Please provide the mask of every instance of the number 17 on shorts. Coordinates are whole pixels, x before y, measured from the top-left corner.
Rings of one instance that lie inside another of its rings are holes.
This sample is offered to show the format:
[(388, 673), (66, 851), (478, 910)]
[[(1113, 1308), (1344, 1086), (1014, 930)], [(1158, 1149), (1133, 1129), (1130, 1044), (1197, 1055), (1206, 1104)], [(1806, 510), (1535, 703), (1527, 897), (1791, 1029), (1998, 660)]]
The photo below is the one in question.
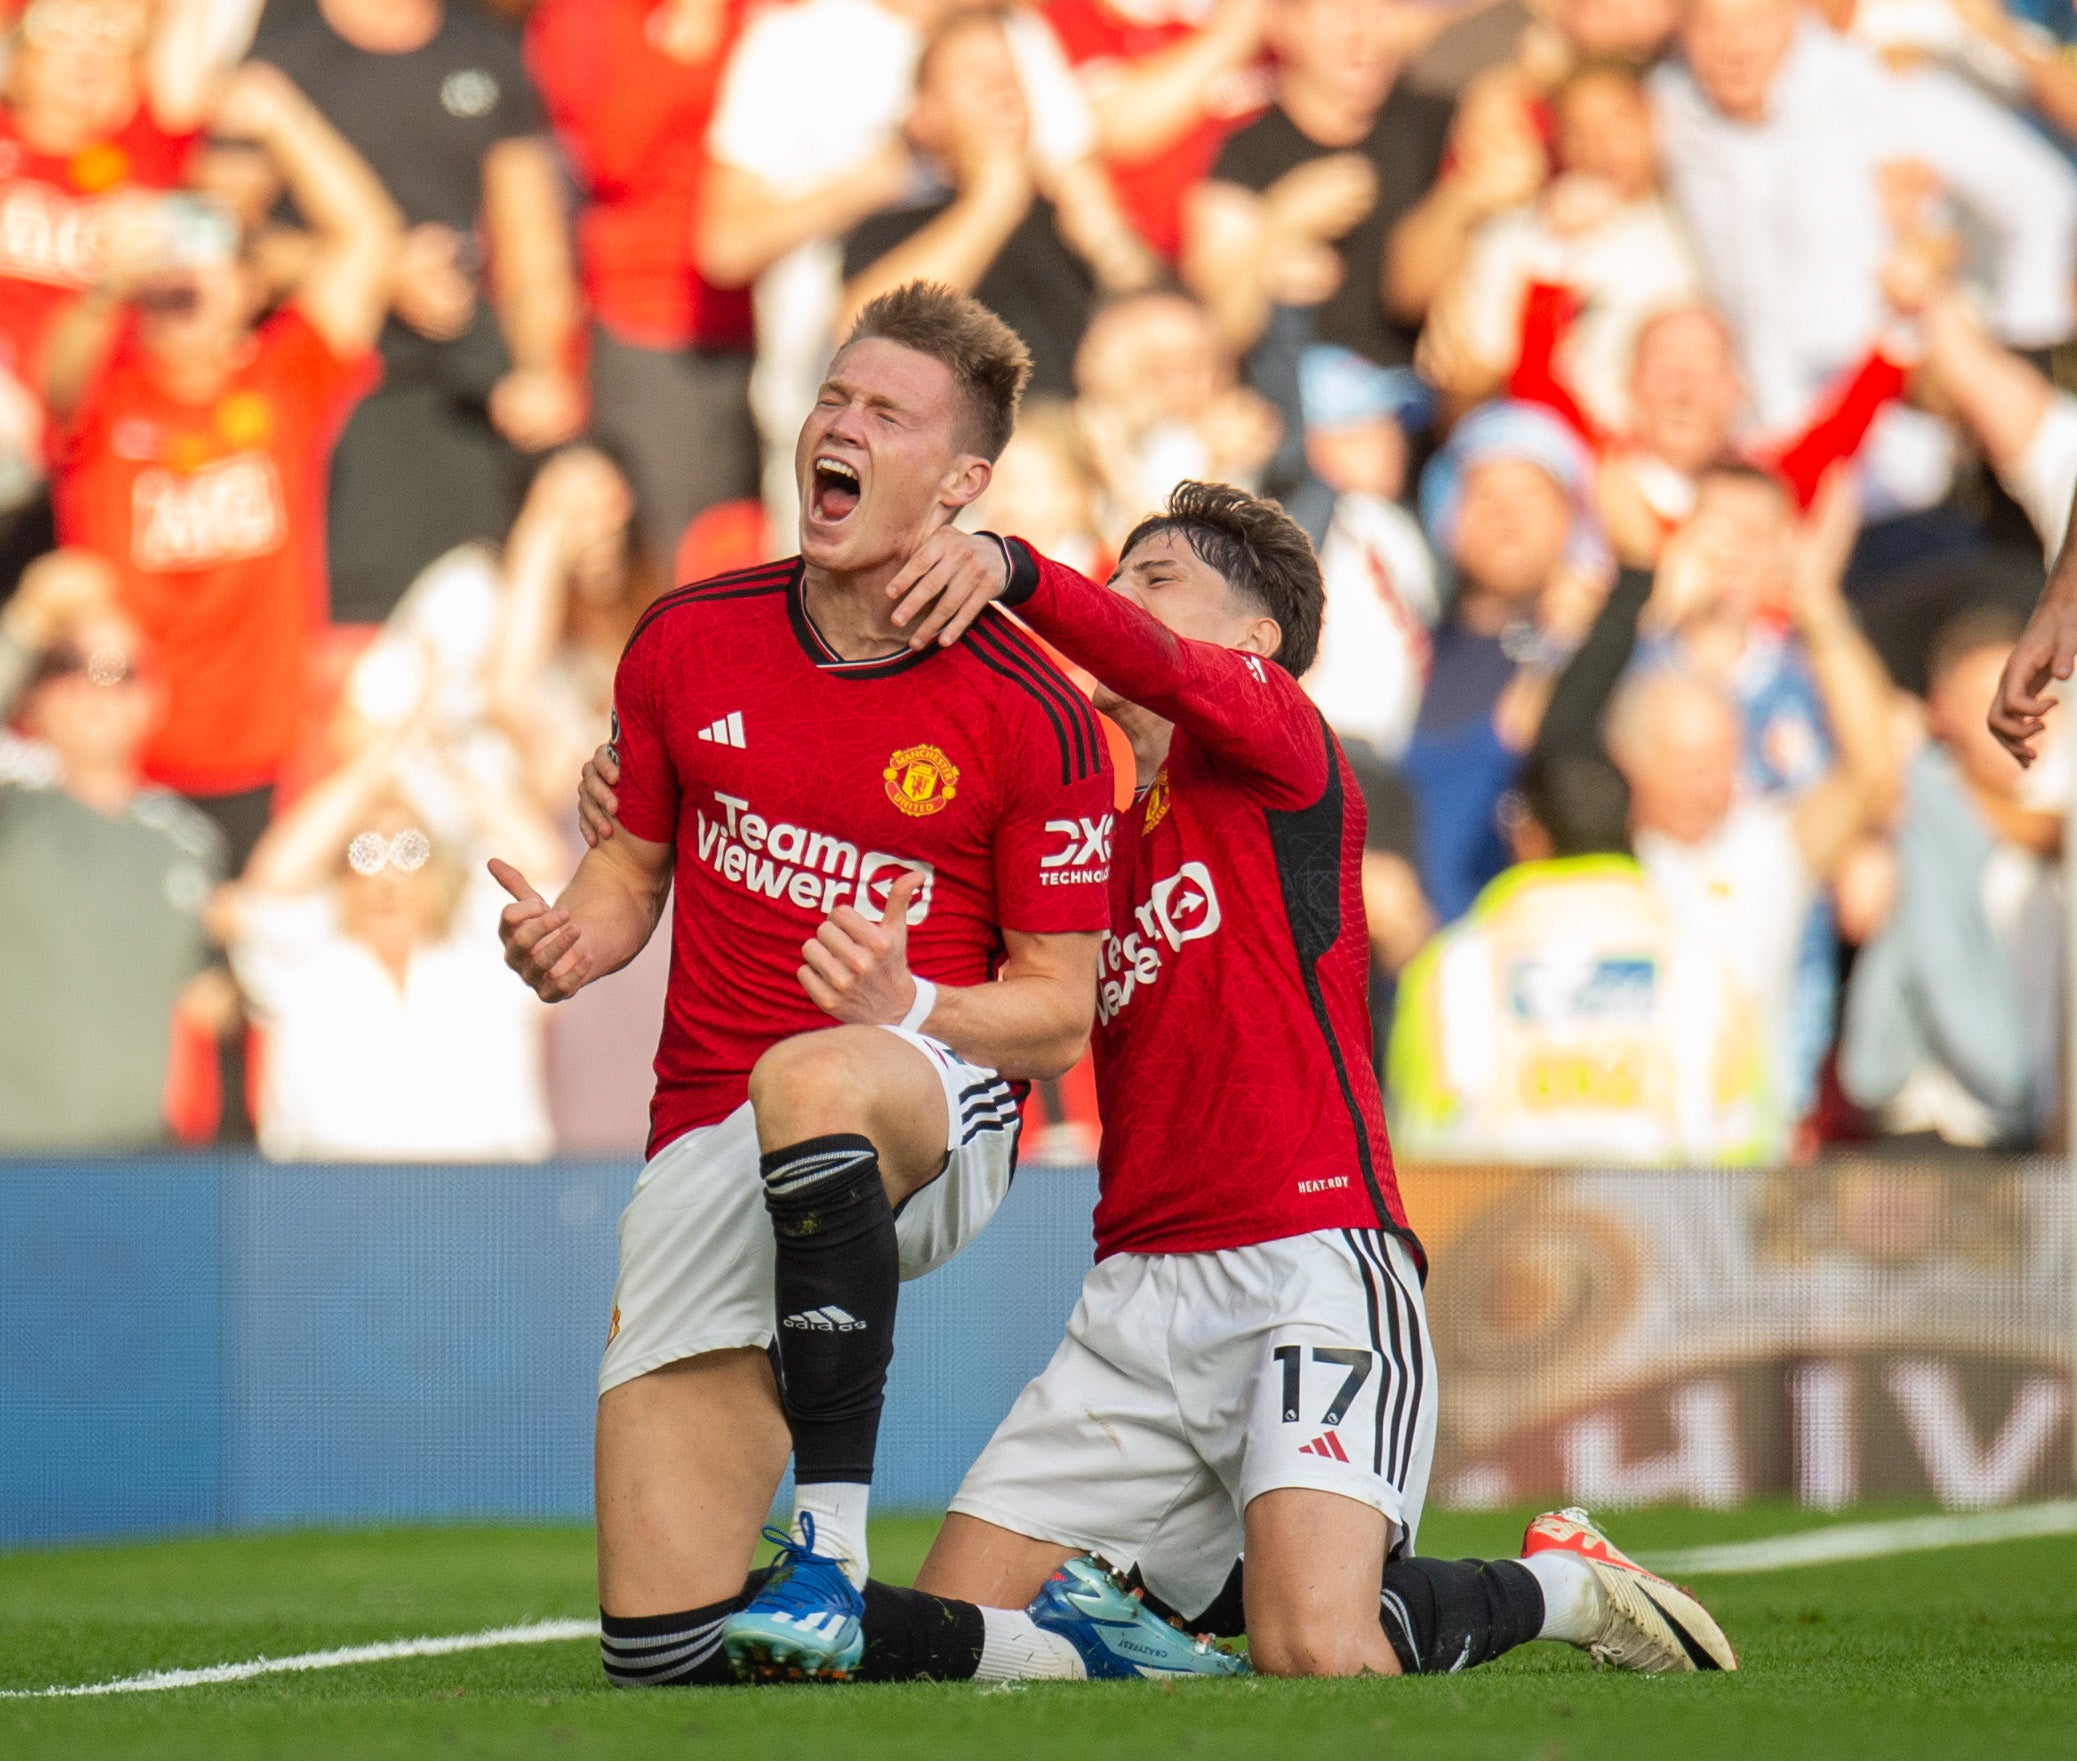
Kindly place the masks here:
[(1289, 1320), (1267, 1331), (1252, 1396), (1242, 1502), (1270, 1489), (1297, 1487), (1333, 1492), (1376, 1507), (1395, 1524), (1400, 1544), (1408, 1543), (1424, 1501), (1435, 1431), (1435, 1376), (1417, 1284), (1397, 1247), (1365, 1242), (1352, 1254), (1363, 1298), (1315, 1321)]

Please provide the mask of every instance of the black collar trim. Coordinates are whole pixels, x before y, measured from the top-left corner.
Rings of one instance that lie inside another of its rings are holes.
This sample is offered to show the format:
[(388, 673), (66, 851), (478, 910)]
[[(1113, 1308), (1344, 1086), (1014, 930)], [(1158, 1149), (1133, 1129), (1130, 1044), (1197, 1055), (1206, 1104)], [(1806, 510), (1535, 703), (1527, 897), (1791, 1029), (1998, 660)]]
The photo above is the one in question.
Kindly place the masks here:
[(836, 654), (814, 625), (806, 610), (804, 590), (805, 560), (795, 558), (786, 586), (789, 621), (803, 653), (821, 671), (835, 678), (872, 680), (892, 676), (930, 658), (933, 650), (902, 650), (887, 656), (850, 661)]

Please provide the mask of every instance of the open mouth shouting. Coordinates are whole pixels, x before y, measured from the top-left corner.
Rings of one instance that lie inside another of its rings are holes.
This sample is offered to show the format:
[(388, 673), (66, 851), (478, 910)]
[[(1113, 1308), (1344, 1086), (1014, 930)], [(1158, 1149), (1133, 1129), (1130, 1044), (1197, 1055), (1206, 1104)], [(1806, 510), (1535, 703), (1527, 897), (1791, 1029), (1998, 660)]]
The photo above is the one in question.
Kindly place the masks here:
[(818, 524), (839, 525), (856, 510), (862, 498), (862, 483), (857, 466), (825, 450), (812, 460), (808, 499), (810, 515)]

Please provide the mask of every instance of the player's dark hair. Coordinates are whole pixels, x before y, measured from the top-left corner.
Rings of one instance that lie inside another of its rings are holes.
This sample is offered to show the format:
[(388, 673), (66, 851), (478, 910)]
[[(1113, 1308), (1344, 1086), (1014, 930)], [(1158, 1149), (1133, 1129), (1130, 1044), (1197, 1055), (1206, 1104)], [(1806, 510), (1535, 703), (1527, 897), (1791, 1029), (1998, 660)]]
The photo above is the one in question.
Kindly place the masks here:
[(843, 346), (878, 337), (935, 359), (950, 370), (969, 410), (971, 450), (992, 461), (1000, 457), (1014, 430), (1020, 399), (1031, 372), (1031, 357), (1025, 344), (1000, 318), (971, 296), (939, 283), (914, 280), (879, 296), (862, 309)]
[(1166, 532), (1179, 533), (1197, 556), (1243, 598), (1276, 621), (1282, 634), (1273, 659), (1294, 676), (1304, 676), (1316, 658), (1326, 595), (1319, 563), (1309, 538), (1276, 501), (1249, 495), (1231, 485), (1186, 481), (1176, 485), (1163, 512), (1143, 519), (1129, 534), (1120, 553), (1121, 563), (1143, 541)]
[(1987, 648), (2009, 648), (2018, 641), (2025, 624), (2018, 612), (2006, 606), (1981, 605), (1964, 609), (1941, 625), (1926, 649), (1925, 680), (1929, 690), (1966, 657)]
[(1603, 753), (1591, 750), (1532, 750), (1515, 784), (1524, 809), (1547, 832), (1557, 857), (1629, 853), (1630, 791), (1621, 773)]

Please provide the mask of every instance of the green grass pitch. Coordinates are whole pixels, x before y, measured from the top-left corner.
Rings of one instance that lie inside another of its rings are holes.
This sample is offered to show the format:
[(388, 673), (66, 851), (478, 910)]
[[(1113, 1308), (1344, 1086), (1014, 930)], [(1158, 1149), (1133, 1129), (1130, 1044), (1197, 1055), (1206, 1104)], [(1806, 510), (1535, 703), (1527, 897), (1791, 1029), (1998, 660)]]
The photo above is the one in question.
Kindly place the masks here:
[[(568, 1642), (267, 1677), (248, 1683), (83, 1701), (0, 1701), (0, 1756), (157, 1758), (530, 1756), (955, 1761), (965, 1757), (1269, 1757), (1273, 1761), (1355, 1761), (1359, 1757), (1775, 1761), (1776, 1757), (2077, 1757), (2077, 1537), (2062, 1537), (1697, 1581), (1746, 1660), (1738, 1677), (1633, 1678), (1597, 1671), (1573, 1651), (1539, 1644), (1472, 1676), (1404, 1681), (1058, 1685), (987, 1689), (964, 1685), (617, 1693), (603, 1687), (594, 1644)], [(27, 1688), (594, 1613), (589, 1532), (559, 1529), (433, 1529), (360, 1533), (308, 1533), (0, 1556), (0, 1687)], [(1610, 1524), (1619, 1542), (1639, 1552), (1773, 1534), (1822, 1520), (1778, 1505), (1725, 1514), (1643, 1510)], [(1434, 1513), (1422, 1531), (1424, 1552), (1506, 1554), (1518, 1543), (1521, 1516)], [(891, 1519), (875, 1526), (876, 1569), (904, 1582), (928, 1546), (930, 1521)]]

